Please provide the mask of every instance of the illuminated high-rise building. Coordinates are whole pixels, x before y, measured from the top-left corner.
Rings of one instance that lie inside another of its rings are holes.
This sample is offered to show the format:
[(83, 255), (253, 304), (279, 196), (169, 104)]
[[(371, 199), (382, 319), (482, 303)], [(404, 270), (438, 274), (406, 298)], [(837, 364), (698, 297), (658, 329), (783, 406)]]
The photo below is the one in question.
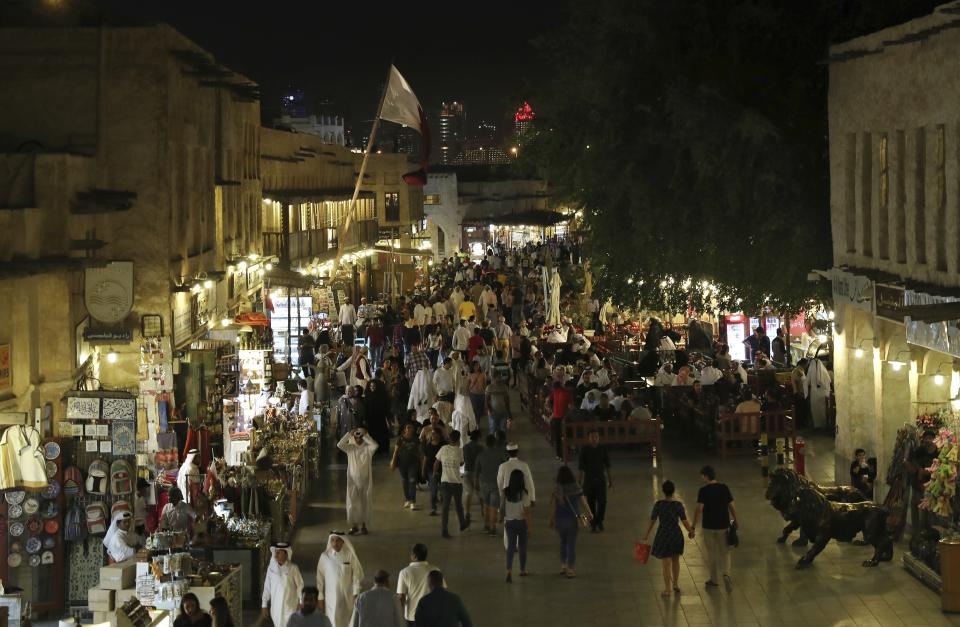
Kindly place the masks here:
[(515, 134), (517, 143), (522, 144), (531, 130), (532, 125), (535, 118), (535, 113), (528, 102), (524, 102), (517, 110), (514, 116)]
[(440, 164), (452, 164), (463, 148), (466, 138), (466, 116), (463, 103), (454, 101), (442, 103), (439, 119)]

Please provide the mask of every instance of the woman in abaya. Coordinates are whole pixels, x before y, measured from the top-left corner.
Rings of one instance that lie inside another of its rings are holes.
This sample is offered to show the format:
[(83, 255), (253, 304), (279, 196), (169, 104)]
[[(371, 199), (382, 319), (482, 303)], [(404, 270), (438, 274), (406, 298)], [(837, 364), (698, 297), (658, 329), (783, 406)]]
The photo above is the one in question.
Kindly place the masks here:
[(384, 382), (378, 379), (372, 379), (367, 386), (366, 401), (367, 427), (371, 436), (378, 443), (380, 451), (389, 454), (390, 431), (393, 420), (390, 395), (386, 391)]

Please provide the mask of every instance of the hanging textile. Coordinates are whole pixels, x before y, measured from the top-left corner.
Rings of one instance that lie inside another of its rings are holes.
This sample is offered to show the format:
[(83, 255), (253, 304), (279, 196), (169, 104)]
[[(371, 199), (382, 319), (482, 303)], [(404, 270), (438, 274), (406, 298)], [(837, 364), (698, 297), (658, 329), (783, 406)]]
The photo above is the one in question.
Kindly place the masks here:
[(20, 488), (37, 489), (46, 488), (48, 483), (45, 468), (45, 462), (43, 454), (40, 448), (40, 434), (35, 428), (16, 425), (7, 428), (0, 439), (0, 489)]

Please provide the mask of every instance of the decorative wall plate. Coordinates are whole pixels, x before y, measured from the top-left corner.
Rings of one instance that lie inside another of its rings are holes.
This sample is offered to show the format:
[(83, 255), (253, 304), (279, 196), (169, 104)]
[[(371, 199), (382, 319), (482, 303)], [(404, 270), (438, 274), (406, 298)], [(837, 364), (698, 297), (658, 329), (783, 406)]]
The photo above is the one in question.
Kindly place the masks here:
[(59, 509), (55, 501), (47, 501), (42, 509), (41, 516), (46, 519), (54, 518), (59, 514)]
[(47, 460), (45, 463), (45, 470), (47, 478), (50, 479), (54, 477), (58, 471), (58, 467), (55, 461)]
[(56, 537), (52, 535), (44, 536), (43, 543), (43, 547), (46, 549), (53, 549), (56, 545)]
[(26, 514), (31, 515), (36, 513), (39, 509), (39, 501), (36, 497), (31, 496), (31, 497), (26, 499), (23, 503), (23, 510)]
[(20, 490), (22, 491), (10, 491), (5, 493), (4, 496), (5, 499), (8, 504), (21, 504), (24, 500), (27, 492)]
[(26, 524), (26, 528), (30, 533), (35, 534), (39, 532), (42, 528), (42, 524), (39, 518), (30, 518)]
[(22, 557), (19, 553), (15, 553), (8, 556), (7, 561), (8, 565), (12, 568), (16, 568), (20, 566), (22, 562)]
[(22, 514), (23, 510), (21, 505), (14, 504), (12, 505), (8, 505), (7, 514), (9, 519), (15, 519), (19, 518)]
[(59, 521), (55, 519), (50, 519), (45, 522), (44, 527), (44, 532), (51, 534), (56, 534), (59, 529)]
[(16, 537), (21, 536), (24, 532), (24, 527), (23, 523), (19, 522), (15, 522), (10, 525), (9, 530), (10, 535)]
[(59, 494), (61, 488), (60, 483), (53, 479), (49, 479), (47, 487), (42, 490), (41, 495), (44, 499), (55, 499)]
[(49, 565), (54, 563), (54, 555), (52, 551), (44, 551), (41, 556), (41, 563), (45, 565)]
[(52, 441), (48, 442), (44, 445), (44, 455), (47, 460), (55, 460), (60, 456), (61, 452), (61, 448), (58, 442)]
[(35, 567), (41, 565), (41, 555), (35, 554), (30, 556), (28, 562), (31, 567)]
[(42, 547), (42, 541), (37, 537), (32, 537), (27, 540), (26, 545), (26, 551), (31, 554), (38, 553)]

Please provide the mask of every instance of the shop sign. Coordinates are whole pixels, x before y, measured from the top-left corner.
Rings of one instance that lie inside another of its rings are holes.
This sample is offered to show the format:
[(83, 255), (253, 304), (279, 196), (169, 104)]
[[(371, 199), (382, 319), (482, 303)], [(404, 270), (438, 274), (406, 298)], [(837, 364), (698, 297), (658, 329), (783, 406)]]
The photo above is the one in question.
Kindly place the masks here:
[(125, 319), (132, 309), (133, 301), (133, 262), (126, 261), (110, 262), (105, 267), (87, 268), (85, 272), (84, 302), (87, 310), (92, 318), (107, 324), (116, 324)]
[(133, 338), (132, 330), (126, 329), (94, 329), (86, 326), (83, 331), (83, 340), (90, 342), (131, 342)]
[[(960, 357), (960, 320), (941, 321), (930, 323), (914, 321), (909, 317), (904, 317), (907, 343), (923, 347), (956, 357)], [(909, 290), (903, 290), (903, 302), (905, 306), (927, 305), (958, 302), (958, 298), (937, 296)]]
[(904, 319), (903, 311), (905, 290), (901, 287), (877, 284), (875, 287), (875, 294), (876, 310), (877, 316), (894, 322), (902, 324)]
[(793, 337), (800, 338), (805, 333), (807, 333), (807, 324), (805, 312), (800, 312), (798, 315), (790, 320), (789, 328), (790, 336)]
[(0, 344), (0, 390), (7, 390), (12, 388), (12, 376), (11, 353), (11, 348), (10, 344)]
[(839, 269), (834, 268), (831, 272), (832, 289), (834, 306), (838, 316), (842, 316), (845, 305), (850, 305), (871, 314), (875, 313), (874, 300), (874, 283), (870, 279)]
[(177, 343), (182, 343), (192, 335), (192, 310), (191, 312), (192, 299), (189, 293), (176, 293), (174, 298), (173, 329), (174, 338)]

